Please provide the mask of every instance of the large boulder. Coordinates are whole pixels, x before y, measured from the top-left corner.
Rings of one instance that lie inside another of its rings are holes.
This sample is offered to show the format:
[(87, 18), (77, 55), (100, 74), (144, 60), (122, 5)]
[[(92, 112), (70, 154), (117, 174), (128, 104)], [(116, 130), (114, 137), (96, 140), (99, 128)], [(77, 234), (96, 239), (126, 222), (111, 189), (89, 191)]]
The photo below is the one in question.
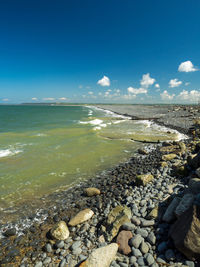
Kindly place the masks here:
[(198, 178), (193, 178), (191, 179), (190, 180), (188, 186), (189, 193), (190, 191), (192, 194), (196, 194), (200, 193), (200, 179)]
[(191, 207), (194, 201), (194, 196), (192, 194), (186, 193), (188, 194), (185, 194), (182, 198), (180, 202), (176, 208), (175, 213), (177, 217), (181, 216), (183, 213)]
[(181, 215), (171, 228), (170, 231), (170, 235), (173, 240), (175, 245), (177, 249), (185, 255), (188, 259), (195, 260), (200, 260), (200, 207), (196, 205), (194, 205), (191, 207), (185, 212)]
[(118, 249), (118, 245), (115, 243), (111, 243), (111, 244), (104, 247), (99, 248), (93, 251), (89, 256), (86, 261), (82, 262), (80, 265), (80, 267), (109, 267), (111, 263), (114, 259), (116, 255)]
[(127, 206), (116, 206), (109, 214), (107, 219), (106, 224), (107, 225), (105, 234), (106, 238), (109, 242), (117, 235), (119, 230), (122, 225), (128, 222), (130, 222), (131, 216), (132, 216), (131, 211)]
[(147, 183), (151, 182), (154, 178), (154, 176), (150, 174), (140, 174), (142, 175), (137, 175), (135, 179), (136, 186), (137, 184), (138, 186), (141, 185), (145, 186)]
[(188, 163), (192, 168), (196, 169), (200, 167), (200, 152), (198, 152), (198, 153), (194, 155), (190, 155), (188, 158)]
[(69, 231), (67, 226), (65, 222), (63, 221), (61, 221), (59, 222), (53, 226), (51, 230), (50, 231), (51, 236), (55, 239), (58, 240), (66, 240), (69, 236)]
[(171, 202), (168, 207), (164, 214), (162, 220), (168, 223), (169, 223), (176, 219), (175, 212), (175, 211), (177, 207), (180, 202), (181, 199), (179, 197), (175, 197)]
[(77, 214), (69, 221), (69, 225), (71, 226), (75, 226), (84, 222), (90, 219), (94, 214), (94, 212), (90, 209), (85, 209), (81, 211)]

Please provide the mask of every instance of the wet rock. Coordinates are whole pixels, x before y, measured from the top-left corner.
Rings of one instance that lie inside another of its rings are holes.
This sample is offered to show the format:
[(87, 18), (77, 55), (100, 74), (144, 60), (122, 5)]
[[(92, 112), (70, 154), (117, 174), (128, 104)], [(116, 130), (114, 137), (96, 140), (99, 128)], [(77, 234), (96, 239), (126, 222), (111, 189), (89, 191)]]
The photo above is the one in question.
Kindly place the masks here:
[(180, 202), (181, 199), (179, 197), (175, 197), (170, 204), (164, 214), (162, 219), (164, 219), (162, 220), (168, 223), (172, 222), (175, 218), (175, 211), (177, 207)]
[(176, 208), (175, 213), (178, 218), (181, 214), (182, 214), (192, 206), (194, 200), (194, 196), (191, 194), (185, 194)]
[(87, 188), (85, 189), (85, 193), (88, 197), (97, 196), (95, 195), (100, 195), (100, 190), (94, 187), (89, 187), (91, 188)]
[(109, 267), (111, 263), (114, 259), (116, 255), (118, 249), (118, 245), (115, 243), (111, 243), (110, 245), (103, 247), (97, 249), (92, 252), (89, 256), (87, 260), (80, 264), (80, 267)]
[(196, 194), (200, 193), (200, 179), (198, 178), (193, 178), (191, 179), (190, 180), (188, 186), (189, 193), (190, 191), (192, 194)]
[(123, 230), (124, 231), (122, 231), (118, 234), (117, 239), (116, 241), (119, 246), (119, 252), (125, 255), (128, 255), (131, 251), (131, 249), (128, 243), (129, 243), (129, 240), (133, 237), (132, 232)]
[(116, 236), (118, 232), (120, 227), (124, 224), (128, 222), (130, 222), (131, 214), (131, 210), (126, 206), (116, 206), (109, 214), (106, 222), (107, 226), (105, 235), (108, 241), (110, 241)]
[(52, 237), (58, 240), (66, 240), (69, 236), (69, 231), (67, 226), (65, 222), (63, 221), (61, 221), (59, 222), (53, 226), (53, 227), (50, 232)]
[(188, 210), (182, 214), (171, 228), (170, 231), (170, 235), (173, 240), (175, 245), (178, 250), (182, 252), (185, 256), (192, 260), (196, 259), (200, 260), (200, 234), (199, 236), (200, 230), (200, 207), (199, 207), (195, 205), (191, 207)]
[(77, 214), (69, 221), (69, 225), (71, 226), (75, 226), (84, 222), (90, 219), (94, 214), (94, 212), (90, 209), (85, 209), (81, 211)]
[(142, 175), (137, 175), (135, 179), (136, 186), (137, 185), (141, 185), (145, 186), (146, 185), (154, 179), (153, 175), (149, 174), (140, 174)]

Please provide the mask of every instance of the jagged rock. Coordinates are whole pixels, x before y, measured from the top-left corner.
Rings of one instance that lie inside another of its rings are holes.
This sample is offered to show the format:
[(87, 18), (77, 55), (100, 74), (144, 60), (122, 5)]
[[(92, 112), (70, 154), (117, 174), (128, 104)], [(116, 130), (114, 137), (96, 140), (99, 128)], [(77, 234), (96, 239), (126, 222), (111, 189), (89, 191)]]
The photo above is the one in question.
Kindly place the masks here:
[(175, 216), (175, 211), (180, 202), (181, 198), (177, 197), (175, 197), (171, 202), (168, 207), (164, 214), (162, 219), (164, 219), (162, 220), (168, 223), (172, 222), (176, 217)]
[(150, 174), (141, 174), (143, 175), (138, 175), (137, 174), (136, 179), (135, 181), (136, 185), (141, 185), (145, 186), (147, 183), (151, 182), (154, 178), (154, 176)]
[(162, 156), (162, 160), (165, 161), (170, 161), (176, 158), (178, 156), (176, 154), (170, 153), (172, 154), (167, 154)]
[(109, 213), (106, 224), (107, 225), (105, 235), (107, 239), (109, 242), (116, 236), (118, 232), (120, 227), (127, 222), (130, 222), (131, 216), (131, 210), (126, 206), (117, 206)]
[(191, 179), (190, 180), (188, 186), (189, 193), (190, 191), (192, 194), (196, 194), (200, 193), (200, 179), (198, 178), (193, 178)]
[(53, 227), (50, 232), (52, 237), (58, 240), (66, 240), (69, 236), (69, 231), (67, 226), (65, 222), (63, 221), (61, 221), (59, 222), (53, 226)]
[(118, 249), (118, 245), (115, 243), (111, 243), (110, 245), (103, 247), (97, 249), (92, 252), (89, 256), (87, 260), (80, 264), (80, 267), (109, 267), (111, 263), (114, 259), (116, 255)]
[(185, 256), (192, 260), (200, 260), (200, 207), (195, 205), (191, 206), (187, 211), (182, 214), (171, 228), (170, 231), (170, 235), (173, 240), (175, 245), (178, 250), (182, 252)]
[(85, 209), (81, 211), (77, 214), (69, 221), (69, 225), (71, 226), (75, 226), (88, 220), (94, 215), (94, 212), (90, 209)]
[(194, 200), (194, 196), (191, 194), (185, 194), (176, 208), (175, 213), (178, 218), (181, 214), (182, 214), (188, 209), (192, 206)]
[(188, 164), (195, 169), (199, 168), (200, 166), (200, 152), (197, 153), (199, 154), (191, 155), (188, 157)]
[(96, 188), (92, 187), (88, 188), (85, 189), (85, 194), (89, 197), (99, 195), (100, 194), (100, 190)]
[(130, 231), (126, 231), (124, 230), (122, 231), (118, 234), (117, 239), (116, 241), (119, 246), (119, 252), (125, 255), (127, 255), (131, 252), (131, 248), (128, 243), (129, 241), (133, 236), (132, 232)]

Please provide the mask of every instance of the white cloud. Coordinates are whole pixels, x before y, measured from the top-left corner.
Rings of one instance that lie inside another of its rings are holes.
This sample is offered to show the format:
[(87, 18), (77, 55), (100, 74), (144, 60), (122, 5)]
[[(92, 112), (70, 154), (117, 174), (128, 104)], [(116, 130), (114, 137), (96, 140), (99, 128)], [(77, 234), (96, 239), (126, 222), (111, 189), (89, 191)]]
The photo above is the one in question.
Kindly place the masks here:
[(200, 91), (198, 90), (192, 90), (190, 91), (184, 90), (176, 97), (179, 99), (185, 101), (194, 102), (198, 102), (200, 99)]
[(103, 76), (103, 78), (98, 81), (97, 84), (101, 85), (102, 86), (110, 86), (110, 80), (107, 76)]
[(151, 78), (149, 73), (146, 73), (148, 74), (144, 74), (142, 77), (142, 80), (140, 82), (141, 86), (147, 88), (151, 85), (153, 85), (156, 80), (153, 78)]
[(120, 93), (120, 89), (116, 89), (114, 90), (116, 93)]
[(33, 102), (34, 101), (37, 101), (39, 99), (35, 97), (32, 97)]
[(128, 89), (127, 89), (129, 93), (136, 95), (139, 94), (146, 94), (147, 93), (147, 89), (141, 88), (140, 88), (136, 89), (138, 88), (128, 87)]
[(97, 94), (100, 96), (102, 96), (102, 93), (100, 92)]
[(178, 79), (174, 78), (176, 79), (171, 79), (169, 82), (169, 87), (172, 88), (180, 86), (182, 83), (182, 81), (178, 81)]
[(155, 88), (160, 88), (160, 86), (157, 82), (155, 85)]
[(170, 95), (167, 91), (166, 89), (165, 91), (162, 91), (164, 92), (160, 94), (162, 100), (172, 100), (174, 98), (175, 94)]
[(88, 92), (89, 95), (93, 95), (94, 93), (91, 91)]
[(136, 95), (125, 94), (125, 95), (120, 96), (120, 99), (131, 100), (136, 98)]
[(194, 67), (193, 63), (190, 61), (186, 61), (184, 62), (183, 62), (179, 65), (178, 70), (180, 72), (193, 72), (198, 70), (198, 69)]
[(1, 100), (5, 102), (8, 101), (10, 100), (8, 98), (5, 98)]
[(190, 85), (190, 82), (186, 82), (185, 85), (186, 86)]
[(69, 99), (65, 97), (61, 97), (58, 99), (64, 101)]
[(79, 89), (82, 89), (83, 87), (83, 85), (79, 85)]
[(47, 101), (51, 101), (55, 100), (55, 98), (49, 97), (47, 98), (43, 98), (43, 100)]

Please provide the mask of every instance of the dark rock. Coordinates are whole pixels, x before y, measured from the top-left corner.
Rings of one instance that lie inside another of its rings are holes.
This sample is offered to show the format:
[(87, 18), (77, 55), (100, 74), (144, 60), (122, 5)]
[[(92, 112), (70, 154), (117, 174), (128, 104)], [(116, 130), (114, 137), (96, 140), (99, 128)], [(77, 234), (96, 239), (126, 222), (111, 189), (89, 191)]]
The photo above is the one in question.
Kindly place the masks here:
[(11, 228), (9, 229), (6, 231), (5, 231), (4, 235), (7, 237), (16, 235), (16, 229), (15, 228)]

